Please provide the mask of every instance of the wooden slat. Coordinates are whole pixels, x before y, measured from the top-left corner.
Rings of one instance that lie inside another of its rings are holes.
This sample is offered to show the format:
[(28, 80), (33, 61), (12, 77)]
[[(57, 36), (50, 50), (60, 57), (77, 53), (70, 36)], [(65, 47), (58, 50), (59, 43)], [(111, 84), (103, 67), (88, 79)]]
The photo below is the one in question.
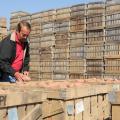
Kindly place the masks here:
[[(0, 107), (17, 106), (16, 105), (28, 104), (37, 102), (41, 102), (46, 99), (46, 95), (44, 92), (44, 94), (40, 91), (30, 91), (26, 92), (23, 92), (13, 93), (0, 95), (1, 99), (2, 99), (1, 101), (2, 105), (1, 103)], [(12, 101), (15, 100), (17, 101)]]
[(32, 120), (36, 120), (42, 115), (41, 106), (40, 104), (39, 104), (35, 106), (27, 115), (22, 118), (22, 120), (30, 120), (32, 117)]

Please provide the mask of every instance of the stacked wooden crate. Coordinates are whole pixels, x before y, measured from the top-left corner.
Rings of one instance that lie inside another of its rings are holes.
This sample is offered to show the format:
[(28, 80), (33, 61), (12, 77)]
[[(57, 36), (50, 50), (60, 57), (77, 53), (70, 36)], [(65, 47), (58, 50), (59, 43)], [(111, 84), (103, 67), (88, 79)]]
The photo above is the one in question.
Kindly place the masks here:
[(16, 84), (4, 83), (0, 83), (0, 119), (3, 120), (9, 120), (13, 119), (18, 120), (71, 120), (109, 120), (111, 116), (110, 104), (108, 100), (108, 93), (110, 92), (118, 86), (119, 87), (118, 81), (114, 80), (108, 80), (104, 81), (103, 79), (78, 79), (80, 80), (58, 81), (39, 81), (35, 82), (35, 81), (28, 82), (24, 84)]
[(69, 78), (72, 79), (76, 79), (83, 78), (85, 77), (86, 67), (86, 62), (84, 52), (84, 46), (86, 42), (86, 20), (85, 15), (86, 5), (84, 4), (80, 4), (72, 6), (71, 5), (71, 9), (70, 24), (70, 31), (69, 35), (70, 33), (69, 49), (70, 55), (69, 53), (70, 58), (69, 65)]
[(30, 13), (25, 12), (21, 11), (17, 11), (19, 12), (13, 12), (11, 13), (10, 24), (10, 30), (11, 32), (16, 30), (16, 27), (19, 22), (19, 21), (24, 20), (28, 21), (29, 23), (31, 19), (31, 17)]
[(0, 17), (0, 40), (2, 40), (7, 34), (7, 22), (6, 18), (2, 17)]
[(30, 72), (31, 72), (30, 74), (32, 79), (36, 80), (40, 80), (40, 49), (39, 51), (40, 47), (40, 42), (41, 26), (41, 13), (39, 12), (37, 13), (31, 14), (31, 27), (30, 42)]
[(70, 14), (70, 8), (68, 7), (69, 8), (64, 8), (56, 9), (56, 16), (54, 29), (55, 35), (55, 44), (53, 54), (53, 80), (57, 80), (62, 79), (60, 80), (68, 79), (69, 77), (68, 69), (69, 65), (69, 30)]
[(42, 80), (52, 79), (53, 73), (53, 50), (55, 43), (54, 28), (55, 15), (56, 11), (54, 10), (48, 10), (50, 11), (45, 11), (41, 12), (41, 28), (40, 43), (40, 75)]
[[(46, 93), (41, 89), (43, 88), (37, 88), (36, 86), (32, 87), (34, 86), (27, 87), (29, 86), (24, 86), (24, 84), (21, 88), (21, 85), (6, 83), (1, 83), (0, 86), (0, 119), (3, 120), (12, 120), (10, 119), (19, 120), (41, 120), (42, 118), (41, 113), (42, 115), (41, 109), (42, 111), (42, 105), (43, 101), (45, 101), (47, 97)], [(23, 89), (24, 87), (24, 91)]]
[(100, 79), (103, 75), (104, 70), (103, 68), (104, 64), (103, 60), (104, 46), (104, 33), (105, 21), (104, 23), (105, 18), (104, 16), (105, 6), (104, 2), (95, 2), (87, 4), (86, 17), (86, 33), (87, 35), (85, 48), (86, 64), (86, 71), (88, 79), (90, 77), (100, 77)]
[(116, 3), (111, 1), (107, 1), (106, 8), (106, 32), (105, 49), (105, 56), (104, 54), (105, 60), (105, 77), (117, 78), (119, 79), (120, 77), (119, 75), (120, 71), (119, 73), (120, 67), (120, 3)]

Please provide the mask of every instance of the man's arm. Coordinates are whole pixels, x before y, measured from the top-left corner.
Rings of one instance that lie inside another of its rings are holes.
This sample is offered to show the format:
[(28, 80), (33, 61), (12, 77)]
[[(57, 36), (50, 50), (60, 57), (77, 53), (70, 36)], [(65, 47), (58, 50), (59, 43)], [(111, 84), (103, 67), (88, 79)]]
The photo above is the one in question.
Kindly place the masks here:
[(11, 75), (12, 76), (14, 76), (15, 72), (15, 71), (11, 66), (11, 61), (13, 53), (13, 51), (12, 44), (14, 44), (9, 41), (11, 40), (3, 40), (0, 44), (1, 44), (0, 47), (0, 67), (1, 71), (2, 71)]

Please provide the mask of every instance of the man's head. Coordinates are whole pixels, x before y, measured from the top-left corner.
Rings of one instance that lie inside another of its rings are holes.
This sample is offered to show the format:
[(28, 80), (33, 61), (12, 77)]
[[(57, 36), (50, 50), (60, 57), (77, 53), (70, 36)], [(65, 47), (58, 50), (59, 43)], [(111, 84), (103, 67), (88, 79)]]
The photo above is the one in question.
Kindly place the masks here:
[(18, 38), (20, 41), (21, 42), (25, 42), (25, 41), (29, 35), (31, 30), (31, 27), (29, 23), (25, 21), (20, 21), (22, 22), (19, 22), (17, 26), (17, 31), (16, 29), (18, 37)]

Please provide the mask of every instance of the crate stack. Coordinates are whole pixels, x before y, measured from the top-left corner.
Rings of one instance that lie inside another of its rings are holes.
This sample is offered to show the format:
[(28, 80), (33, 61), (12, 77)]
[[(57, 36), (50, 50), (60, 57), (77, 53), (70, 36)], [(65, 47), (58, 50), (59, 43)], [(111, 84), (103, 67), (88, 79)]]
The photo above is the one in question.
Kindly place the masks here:
[(39, 51), (40, 47), (40, 42), (41, 26), (41, 13), (39, 12), (37, 13), (35, 13), (31, 14), (31, 26), (30, 41), (30, 74), (32, 79), (36, 80), (40, 80), (40, 49)]
[(114, 2), (111, 0), (107, 0), (106, 5), (106, 33), (105, 50), (105, 56), (104, 54), (105, 62), (105, 79), (106, 77), (109, 78), (107, 77), (114, 78), (118, 78), (119, 80), (120, 76), (120, 71), (119, 73), (120, 69), (120, 2), (118, 3), (119, 2)]
[(0, 40), (2, 40), (7, 34), (7, 23), (6, 18), (2, 17), (0, 17)]
[(10, 30), (11, 32), (16, 30), (16, 27), (19, 22), (19, 21), (24, 20), (28, 21), (29, 23), (31, 19), (31, 17), (30, 13), (22, 11), (16, 11), (18, 12), (13, 12), (11, 13), (10, 24)]
[(77, 5), (71, 6), (71, 10), (70, 25), (70, 34), (69, 32), (70, 36), (69, 49), (70, 55), (69, 53), (70, 58), (69, 65), (69, 77), (70, 79), (74, 79), (85, 78), (86, 68), (86, 62), (84, 54), (84, 46), (86, 42), (86, 19), (85, 15), (86, 5), (84, 4), (79, 4)]
[(99, 78), (103, 77), (104, 69), (104, 62), (103, 58), (104, 50), (104, 46), (105, 36), (104, 38), (105, 30), (105, 6), (104, 2), (91, 2), (93, 3), (89, 3), (87, 4), (86, 17), (86, 33), (87, 35), (85, 48), (86, 64), (86, 68), (87, 78), (89, 78), (94, 77)]
[(56, 11), (52, 9), (52, 10), (45, 11), (41, 12), (41, 28), (40, 43), (40, 50), (41, 48), (40, 53), (40, 72), (41, 80), (53, 79), (53, 51), (55, 44), (54, 26), (55, 16)]
[(60, 80), (69, 79), (69, 70), (68, 72), (69, 66), (69, 32), (70, 16), (70, 8), (68, 7), (66, 8), (64, 8), (56, 9), (56, 17), (54, 25), (55, 39), (55, 44), (53, 54), (53, 80)]
[[(36, 69), (31, 69), (32, 78), (33, 77), (37, 76), (37, 78), (35, 79), (39, 80), (52, 79), (52, 53), (53, 49), (52, 49), (54, 45), (54, 22), (55, 14), (55, 10), (48, 10), (50, 11), (45, 11), (32, 14), (31, 17), (31, 23), (32, 29), (31, 34), (31, 38), (34, 38), (32, 39), (31, 40), (31, 46), (32, 50), (30, 51), (37, 51), (36, 53), (32, 54), (31, 53), (31, 58), (34, 57), (35, 56), (38, 58), (35, 60), (31, 60), (31, 64), (35, 62), (38, 62), (37, 66), (35, 68), (38, 68)], [(34, 67), (34, 65), (32, 66)]]

